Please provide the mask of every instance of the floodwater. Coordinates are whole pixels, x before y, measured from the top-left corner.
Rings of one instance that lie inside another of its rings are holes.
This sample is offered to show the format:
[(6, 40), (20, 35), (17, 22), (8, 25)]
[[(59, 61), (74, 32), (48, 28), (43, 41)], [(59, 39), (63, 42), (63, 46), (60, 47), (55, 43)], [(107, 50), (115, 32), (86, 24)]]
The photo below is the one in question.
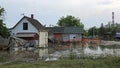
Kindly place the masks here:
[(96, 49), (85, 48), (84, 51), (85, 54), (95, 56), (96, 55), (101, 56), (99, 55), (108, 56), (120, 56), (120, 49), (116, 48), (118, 49), (111, 49), (105, 48), (103, 49), (98, 46)]
[(62, 51), (57, 51), (51, 54), (48, 55), (52, 57), (51, 60), (53, 57), (53, 59), (57, 58), (55, 59), (64, 58), (68, 58), (72, 57), (73, 58), (78, 58), (76, 59), (81, 58), (101, 58), (109, 56), (118, 56), (119, 58), (120, 54), (120, 49), (118, 48), (115, 49), (114, 47), (113, 49), (111, 48), (112, 49), (106, 48), (102, 49), (100, 46), (96, 46), (92, 48), (88, 46), (87, 46), (83, 48), (72, 48)]
[[(104, 48), (104, 49), (99, 46), (92, 47), (86, 46), (83, 48), (70, 48), (63, 50), (56, 50), (56, 52), (54, 48), (41, 48), (43, 49), (37, 48), (38, 49), (32, 48), (26, 48), (28, 49), (24, 48), (14, 48), (13, 50), (7, 51), (0, 51), (0, 60), (0, 64), (4, 63), (8, 63), (16, 61), (28, 62), (32, 62), (40, 60), (49, 61), (53, 61), (58, 60), (62, 58), (70, 58), (71, 56), (75, 58), (80, 58), (78, 59), (85, 57), (83, 58), (88, 57), (86, 58), (90, 57), (95, 58), (101, 57), (114, 56), (120, 56), (120, 48), (109, 48), (111, 49), (107, 48)], [(54, 50), (52, 53), (49, 51)], [(1, 60), (2, 57), (3, 60)]]

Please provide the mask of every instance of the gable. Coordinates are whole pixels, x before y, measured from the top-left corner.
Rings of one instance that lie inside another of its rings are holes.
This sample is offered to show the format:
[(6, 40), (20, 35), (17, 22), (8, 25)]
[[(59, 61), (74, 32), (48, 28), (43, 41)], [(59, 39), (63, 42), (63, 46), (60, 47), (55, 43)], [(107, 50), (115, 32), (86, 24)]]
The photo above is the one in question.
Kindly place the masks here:
[(44, 32), (45, 31), (46, 32), (47, 31), (43, 25), (38, 21), (36, 19), (32, 19), (28, 17), (26, 17), (29, 22), (31, 22), (32, 25), (36, 27), (35, 28), (39, 31)]
[[(12, 29), (12, 33), (15, 33), (16, 34), (19, 30), (20, 32), (45, 32), (46, 31), (43, 25), (38, 21), (35, 19), (24, 16)], [(24, 26), (24, 28), (23, 28), (23, 23), (27, 23), (27, 25), (26, 26)], [(23, 30), (23, 29), (25, 29)], [(28, 25), (28, 26), (27, 26)]]
[[(39, 33), (39, 31), (30, 23), (32, 22), (30, 22), (25, 18), (23, 18), (23, 19), (18, 22), (20, 23), (17, 23), (15, 27), (12, 29), (12, 33), (16, 33), (14, 34), (21, 32), (32, 32)], [(28, 24), (28, 29), (26, 30), (23, 29), (23, 24), (26, 23)]]

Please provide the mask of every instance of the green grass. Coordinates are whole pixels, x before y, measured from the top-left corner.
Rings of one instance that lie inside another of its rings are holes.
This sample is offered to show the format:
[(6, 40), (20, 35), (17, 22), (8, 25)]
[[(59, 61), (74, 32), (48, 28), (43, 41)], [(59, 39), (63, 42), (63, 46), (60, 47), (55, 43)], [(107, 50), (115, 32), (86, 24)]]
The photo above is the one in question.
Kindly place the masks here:
[(50, 62), (46, 62), (42, 61), (31, 63), (12, 63), (4, 65), (1, 65), (0, 68), (119, 68), (120, 66), (120, 57), (106, 57), (108, 58), (96, 59), (81, 59), (67, 60), (69, 59), (56, 61), (52, 62), (54, 61)]
[(1, 53), (0, 56), (0, 63), (7, 61), (10, 57), (10, 55), (8, 53), (4, 52), (0, 52)]

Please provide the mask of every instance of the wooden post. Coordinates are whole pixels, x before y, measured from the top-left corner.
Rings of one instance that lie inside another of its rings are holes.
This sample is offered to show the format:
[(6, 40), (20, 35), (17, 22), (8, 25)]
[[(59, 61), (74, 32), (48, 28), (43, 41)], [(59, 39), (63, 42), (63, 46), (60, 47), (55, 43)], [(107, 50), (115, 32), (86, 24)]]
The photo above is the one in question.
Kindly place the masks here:
[(84, 34), (82, 32), (82, 49), (84, 46), (84, 40), (83, 36)]

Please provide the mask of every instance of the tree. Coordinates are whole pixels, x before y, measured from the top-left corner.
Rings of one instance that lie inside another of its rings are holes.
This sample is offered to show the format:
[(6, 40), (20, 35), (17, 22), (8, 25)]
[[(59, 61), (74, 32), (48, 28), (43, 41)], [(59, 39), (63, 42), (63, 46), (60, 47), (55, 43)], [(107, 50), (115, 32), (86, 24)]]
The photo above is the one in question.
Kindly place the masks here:
[(5, 12), (4, 8), (1, 8), (0, 6), (0, 36), (4, 37), (5, 38), (9, 36), (10, 36), (10, 34), (6, 26), (3, 22), (2, 16), (3, 18), (4, 14), (4, 10)]
[(4, 11), (5, 11), (3, 7), (2, 9), (0, 6), (0, 17), (4, 15)]
[(98, 36), (98, 28), (95, 26), (91, 28), (89, 28), (88, 33), (89, 36), (94, 36), (92, 37)]
[(116, 33), (117, 28), (118, 30), (119, 24), (118, 23), (112, 24), (111, 23), (113, 22), (108, 22), (108, 23), (105, 27), (105, 32), (110, 32), (112, 36), (113, 34), (113, 37)]
[(57, 23), (59, 25), (57, 26), (70, 27), (79, 27), (84, 28), (84, 25), (81, 23), (79, 18), (75, 18), (74, 16), (68, 15), (65, 17), (64, 16), (59, 19)]
[(105, 28), (102, 22), (101, 25), (99, 29), (99, 36), (104, 36), (105, 32)]

